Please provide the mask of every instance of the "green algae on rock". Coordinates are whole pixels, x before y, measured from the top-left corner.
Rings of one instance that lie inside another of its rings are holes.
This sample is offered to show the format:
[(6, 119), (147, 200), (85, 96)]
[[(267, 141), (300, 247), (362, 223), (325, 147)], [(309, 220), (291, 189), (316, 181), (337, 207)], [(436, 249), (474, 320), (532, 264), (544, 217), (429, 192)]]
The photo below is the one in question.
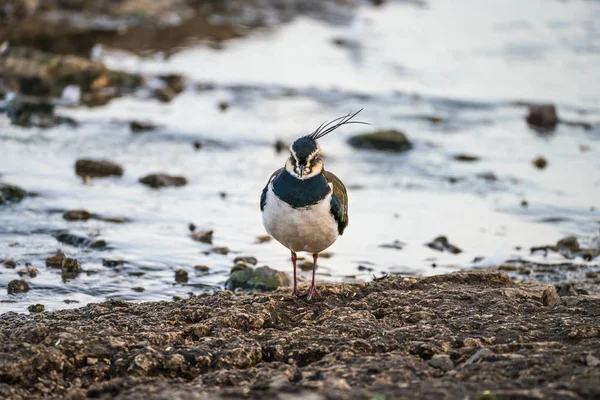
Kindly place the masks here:
[(249, 289), (261, 291), (271, 291), (283, 286), (290, 286), (290, 280), (288, 276), (285, 272), (275, 270), (267, 266), (263, 266), (255, 269), (250, 268), (242, 269), (238, 269), (232, 272), (225, 285), (229, 289), (234, 289), (238, 288), (245, 289)]
[(27, 194), (25, 190), (13, 185), (1, 182), (0, 183), (0, 205), (7, 203), (14, 203), (19, 202), (25, 198)]
[(351, 146), (360, 149), (368, 149), (395, 152), (401, 152), (409, 150), (412, 148), (412, 144), (403, 132), (396, 130), (380, 130), (372, 133), (362, 134), (352, 137), (347, 141)]

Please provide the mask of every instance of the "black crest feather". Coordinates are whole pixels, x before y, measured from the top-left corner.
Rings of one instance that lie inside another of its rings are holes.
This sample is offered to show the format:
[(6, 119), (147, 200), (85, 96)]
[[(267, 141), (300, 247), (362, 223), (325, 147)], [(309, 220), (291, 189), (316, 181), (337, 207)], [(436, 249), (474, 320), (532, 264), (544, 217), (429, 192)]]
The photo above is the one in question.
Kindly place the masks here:
[(331, 121), (326, 121), (318, 127), (315, 131), (310, 134), (305, 136), (314, 140), (320, 139), (321, 138), (340, 127), (347, 124), (360, 124), (371, 125), (367, 123), (359, 121), (352, 121), (350, 120), (364, 109), (361, 109), (357, 111), (335, 119)]

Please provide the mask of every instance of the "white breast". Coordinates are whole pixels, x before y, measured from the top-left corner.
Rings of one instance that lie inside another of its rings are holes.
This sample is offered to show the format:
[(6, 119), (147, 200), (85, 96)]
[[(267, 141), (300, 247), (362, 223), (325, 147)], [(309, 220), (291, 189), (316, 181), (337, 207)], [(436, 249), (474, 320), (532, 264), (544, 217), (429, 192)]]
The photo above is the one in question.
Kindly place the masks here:
[(319, 253), (333, 244), (338, 236), (338, 226), (331, 212), (331, 203), (332, 189), (325, 198), (315, 205), (296, 209), (278, 198), (274, 193), (270, 182), (262, 217), (264, 226), (268, 233), (287, 248), (295, 252), (305, 251), (312, 253)]

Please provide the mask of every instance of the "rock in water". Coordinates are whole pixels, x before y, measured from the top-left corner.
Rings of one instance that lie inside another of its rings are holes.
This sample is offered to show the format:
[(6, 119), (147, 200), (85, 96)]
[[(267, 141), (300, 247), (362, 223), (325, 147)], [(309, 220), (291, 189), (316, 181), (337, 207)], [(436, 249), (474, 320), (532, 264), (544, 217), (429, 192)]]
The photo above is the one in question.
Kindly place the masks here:
[(81, 265), (77, 259), (71, 258), (65, 258), (62, 264), (61, 272), (61, 276), (65, 279), (69, 279), (74, 278), (82, 271)]
[(76, 174), (83, 177), (99, 177), (118, 176), (122, 176), (124, 172), (123, 168), (119, 165), (110, 161), (104, 160), (80, 159), (75, 163)]
[(234, 264), (236, 264), (240, 262), (244, 262), (244, 263), (252, 265), (256, 265), (258, 262), (259, 261), (255, 258), (257, 257), (249, 256), (239, 256), (234, 259)]
[(52, 103), (38, 99), (28, 98), (21, 96), (16, 96), (6, 107), (7, 114), (10, 119), (12, 124), (25, 127), (33, 127), (48, 128), (63, 123), (74, 125), (78, 124), (71, 118), (57, 116), (54, 111), (55, 107)]
[(447, 251), (453, 254), (457, 254), (462, 252), (462, 250), (449, 242), (446, 236), (440, 236), (436, 238), (431, 242), (427, 243), (426, 246), (438, 251)]
[(358, 135), (349, 139), (348, 143), (353, 147), (360, 149), (368, 149), (395, 152), (401, 152), (409, 150), (412, 148), (412, 144), (408, 139), (404, 133), (396, 130), (381, 130), (371, 133)]
[(271, 291), (276, 289), (281, 286), (290, 286), (290, 280), (286, 273), (272, 269), (267, 266), (263, 266), (255, 269), (251, 269), (239, 270), (232, 273), (225, 285), (227, 289), (233, 290), (237, 288), (267, 291)]
[(553, 130), (559, 122), (558, 116), (556, 108), (553, 104), (544, 104), (540, 105), (530, 105), (528, 114), (526, 118), (527, 123), (534, 129), (543, 130)]
[(27, 282), (23, 280), (13, 280), (8, 283), (8, 293), (10, 294), (21, 293), (29, 291), (29, 286)]
[(172, 176), (165, 174), (151, 174), (139, 179), (139, 182), (145, 185), (149, 186), (153, 188), (172, 187), (177, 187), (186, 185), (187, 181), (185, 177), (179, 176)]
[(75, 210), (70, 210), (64, 213), (63, 216), (64, 219), (70, 221), (83, 220), (85, 221), (91, 218), (93, 216), (87, 211), (82, 209), (79, 209)]
[(45, 306), (42, 304), (37, 304), (33, 305), (28, 306), (28, 310), (32, 313), (39, 313), (44, 311), (45, 310)]
[(194, 231), (191, 235), (192, 239), (199, 242), (207, 244), (212, 244), (212, 240), (214, 232), (213, 230), (208, 230), (210, 231)]
[(574, 236), (569, 236), (562, 239), (557, 242), (556, 247), (559, 249), (568, 249), (566, 250), (576, 251), (580, 250), (580, 246), (576, 237)]
[(27, 195), (26, 191), (16, 186), (0, 182), (0, 205), (10, 202), (19, 202)]
[(47, 258), (46, 259), (46, 266), (52, 268), (62, 268), (63, 261), (64, 261), (66, 257), (64, 253), (60, 251), (59, 251), (54, 255)]
[(544, 169), (547, 165), (548, 163), (546, 159), (542, 156), (537, 156), (532, 162), (532, 163), (536, 168), (540, 169)]

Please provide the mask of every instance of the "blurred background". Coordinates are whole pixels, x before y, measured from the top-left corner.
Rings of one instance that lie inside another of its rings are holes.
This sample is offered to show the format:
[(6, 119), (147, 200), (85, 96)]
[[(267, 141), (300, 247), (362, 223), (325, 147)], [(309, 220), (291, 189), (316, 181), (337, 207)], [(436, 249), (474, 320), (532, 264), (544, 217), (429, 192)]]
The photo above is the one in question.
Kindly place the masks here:
[(372, 126), (347, 125), (320, 141), (326, 168), (341, 178), (350, 192), (350, 223), (346, 232), (325, 254), (317, 271), (318, 281), (355, 282), (391, 275), (428, 275), (468, 268), (500, 268), (518, 280), (536, 279), (555, 283), (561, 291), (600, 292), (600, 82), (600, 1), (586, 0), (404, 0), (390, 1), (328, 0), (99, 0), (0, 0), (0, 312), (26, 312), (29, 306), (42, 303), (46, 310), (74, 307), (113, 298), (137, 301), (165, 300), (224, 289), (232, 268), (266, 266), (291, 274), (288, 250), (264, 234), (259, 207), (259, 196), (271, 173), (285, 163), (290, 142), (324, 122), (362, 108), (359, 118)]

